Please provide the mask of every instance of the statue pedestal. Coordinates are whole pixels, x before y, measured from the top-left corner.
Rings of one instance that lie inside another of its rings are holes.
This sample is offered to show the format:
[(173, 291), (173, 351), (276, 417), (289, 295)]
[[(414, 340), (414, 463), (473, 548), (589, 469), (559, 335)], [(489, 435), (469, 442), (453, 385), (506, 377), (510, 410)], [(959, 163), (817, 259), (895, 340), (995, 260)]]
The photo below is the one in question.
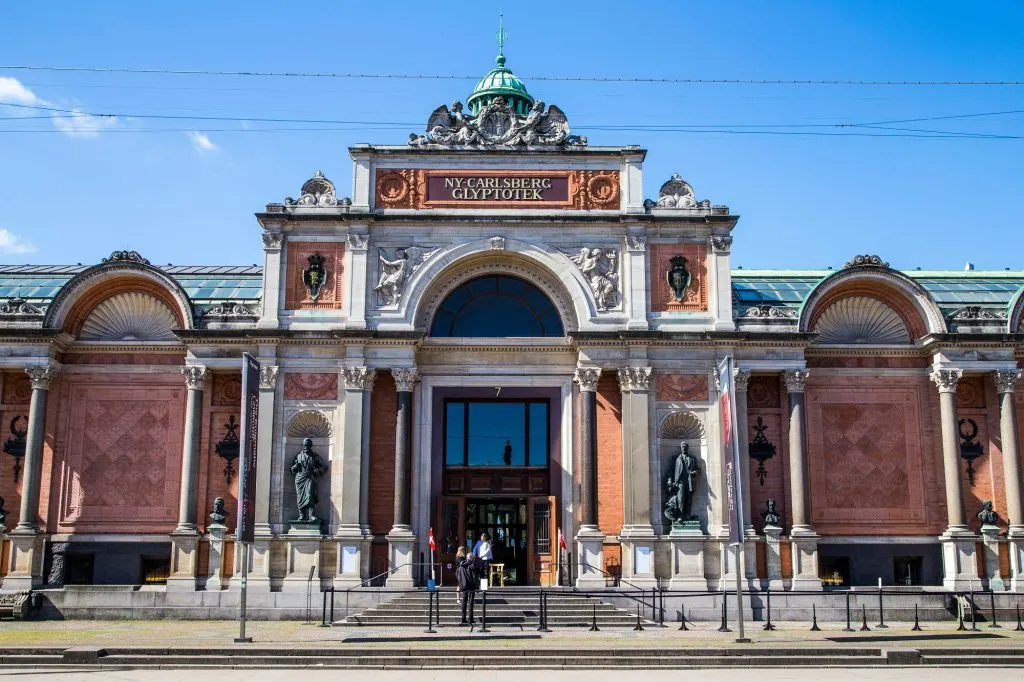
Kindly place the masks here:
[(319, 578), (321, 539), (319, 522), (293, 522), (287, 536), (287, 571), (282, 586), (283, 592), (305, 592), (310, 589), (317, 594), (320, 590)]
[(622, 567), (622, 576), (624, 581), (638, 588), (652, 588), (657, 586), (654, 563), (654, 553), (655, 536), (652, 526), (636, 527), (625, 527), (619, 537), (621, 545)]
[(942, 545), (943, 567), (943, 586), (949, 590), (958, 591), (966, 591), (972, 589), (974, 585), (980, 581), (977, 571), (976, 552), (977, 537), (967, 529), (949, 528), (940, 538)]
[[(247, 578), (247, 592), (271, 592), (270, 571), (273, 536), (267, 532), (263, 534), (255, 534), (250, 550), (249, 565), (249, 572)], [(242, 544), (236, 541), (234, 545), (234, 552), (233, 573), (229, 582), (229, 589), (236, 591), (240, 590), (241, 586), (243, 553)], [(257, 527), (257, 533), (260, 533), (261, 528)]]
[(999, 561), (999, 548), (1000, 542), (999, 538), (1000, 528), (994, 525), (982, 525), (981, 530), (983, 549), (984, 569), (987, 586), (992, 591), (1004, 591), (1006, 587), (1001, 577)]
[(10, 543), (10, 553), (8, 567), (8, 574), (3, 578), (2, 585), (4, 591), (17, 592), (29, 591), (38, 587), (42, 584), (42, 575), (44, 546), (43, 537), (37, 533), (20, 533), (12, 532), (6, 536)]
[(1011, 526), (1008, 535), (1009, 564), (1010, 572), (1010, 580), (1009, 589), (1014, 592), (1024, 592), (1024, 533), (1019, 526)]
[(766, 566), (765, 588), (775, 591), (781, 591), (784, 587), (782, 576), (781, 541), (782, 527), (766, 525), (764, 529)]
[(347, 588), (360, 585), (364, 579), (369, 578), (370, 547), (371, 538), (363, 534), (359, 528), (350, 529), (342, 527), (335, 536), (338, 544), (336, 572), (334, 582), (335, 588)]
[(699, 526), (699, 522), (684, 522), (684, 524), (674, 524), (669, 535), (669, 540), (671, 544), (671, 564), (672, 574), (669, 585), (669, 589), (678, 590), (692, 590), (705, 591), (709, 588), (705, 573), (704, 554), (705, 537)]
[(604, 572), (603, 551), (604, 534), (595, 526), (582, 526), (576, 536), (577, 550), (577, 587), (583, 588), (598, 589), (606, 587), (608, 583)]
[(797, 591), (801, 590), (818, 591), (823, 589), (818, 568), (818, 543), (820, 536), (812, 532), (795, 533), (791, 532), (790, 537), (793, 575), (791, 583), (791, 590)]
[(414, 534), (407, 528), (394, 527), (386, 537), (389, 544), (389, 568), (392, 572), (388, 575), (385, 585), (389, 587), (408, 588), (413, 587), (415, 583), (413, 570), (414, 554), (416, 539)]
[(223, 590), (226, 586), (226, 582), (223, 577), (223, 570), (225, 543), (225, 538), (228, 528), (220, 524), (212, 524), (207, 528), (209, 548), (207, 566), (207, 576), (205, 580), (205, 591)]
[(166, 587), (166, 591), (197, 591), (197, 581), (200, 535), (194, 531), (175, 531), (170, 534), (171, 544), (171, 554), (170, 573), (168, 577)]

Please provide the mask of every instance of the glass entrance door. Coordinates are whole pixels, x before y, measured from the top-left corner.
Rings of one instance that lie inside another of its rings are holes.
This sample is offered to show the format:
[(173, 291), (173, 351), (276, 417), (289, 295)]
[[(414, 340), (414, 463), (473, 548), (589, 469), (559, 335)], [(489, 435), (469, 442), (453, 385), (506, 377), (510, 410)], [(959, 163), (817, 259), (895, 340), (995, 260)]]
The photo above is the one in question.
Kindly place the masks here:
[(466, 527), (466, 544), (471, 549), (483, 533), (487, 533), (490, 537), (493, 548), (493, 563), (504, 564), (505, 585), (527, 585), (529, 580), (528, 569), (528, 533), (529, 529), (527, 500), (523, 498), (501, 499), (487, 499), (471, 498), (466, 500), (465, 511)]

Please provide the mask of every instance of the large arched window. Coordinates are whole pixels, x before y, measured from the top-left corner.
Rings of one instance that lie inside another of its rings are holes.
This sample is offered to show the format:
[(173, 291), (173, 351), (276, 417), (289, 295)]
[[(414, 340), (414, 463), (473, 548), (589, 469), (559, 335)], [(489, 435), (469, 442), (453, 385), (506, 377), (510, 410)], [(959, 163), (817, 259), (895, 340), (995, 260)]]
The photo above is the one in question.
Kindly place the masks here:
[(438, 309), (433, 319), (430, 334), (436, 337), (551, 337), (564, 336), (564, 328), (559, 314), (549, 298), (537, 287), (521, 279), (503, 275), (492, 275), (477, 278), (463, 284), (450, 293)]

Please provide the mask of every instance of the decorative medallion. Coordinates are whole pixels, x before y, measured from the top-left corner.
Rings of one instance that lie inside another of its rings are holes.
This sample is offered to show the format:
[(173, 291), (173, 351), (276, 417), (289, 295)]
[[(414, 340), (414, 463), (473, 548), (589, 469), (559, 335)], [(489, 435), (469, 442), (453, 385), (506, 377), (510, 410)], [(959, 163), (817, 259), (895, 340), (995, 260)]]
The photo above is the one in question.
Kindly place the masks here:
[(692, 278), (691, 274), (687, 268), (687, 259), (679, 254), (671, 258), (669, 268), (666, 272), (666, 280), (672, 294), (677, 302), (682, 303), (686, 295), (686, 289), (690, 286)]
[(327, 272), (324, 266), (324, 256), (318, 253), (310, 255), (307, 259), (308, 267), (302, 271), (302, 280), (312, 300), (316, 301), (319, 297), (327, 279)]

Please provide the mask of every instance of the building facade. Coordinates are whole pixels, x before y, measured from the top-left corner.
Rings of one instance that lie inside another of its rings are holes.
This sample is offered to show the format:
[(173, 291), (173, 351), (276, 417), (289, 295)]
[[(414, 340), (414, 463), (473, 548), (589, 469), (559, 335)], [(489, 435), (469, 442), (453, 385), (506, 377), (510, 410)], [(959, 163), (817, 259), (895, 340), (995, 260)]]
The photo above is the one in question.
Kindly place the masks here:
[[(351, 147), (353, 193), (345, 199), (319, 171), (292, 197), (257, 212), (265, 254), (263, 267), (155, 265), (136, 252), (118, 251), (94, 266), (0, 266), (0, 421), (5, 427), (0, 488), (5, 513), (0, 590), (17, 591), (46, 585), (166, 583), (166, 591), (236, 590), (242, 555), (235, 549), (242, 352), (261, 362), (255, 533), (249, 590), (305, 592), (312, 570), (324, 585), (416, 585), (429, 571), (428, 533), (433, 530), (443, 580), (457, 548), (488, 532), (508, 583), (652, 586), (707, 590), (732, 585), (738, 569), (729, 548), (728, 491), (716, 368), (727, 355), (734, 359), (748, 586), (802, 589), (874, 583), (1024, 590), (1024, 521), (1016, 385), (1021, 372), (1024, 271), (897, 271), (877, 256), (857, 256), (837, 271), (732, 270), (729, 255), (738, 216), (698, 196), (678, 174), (645, 195), (642, 148), (598, 147), (572, 134), (563, 111), (535, 100), (500, 58), (463, 106), (439, 107), (405, 145)], [(678, 468), (683, 445), (695, 463)]]

